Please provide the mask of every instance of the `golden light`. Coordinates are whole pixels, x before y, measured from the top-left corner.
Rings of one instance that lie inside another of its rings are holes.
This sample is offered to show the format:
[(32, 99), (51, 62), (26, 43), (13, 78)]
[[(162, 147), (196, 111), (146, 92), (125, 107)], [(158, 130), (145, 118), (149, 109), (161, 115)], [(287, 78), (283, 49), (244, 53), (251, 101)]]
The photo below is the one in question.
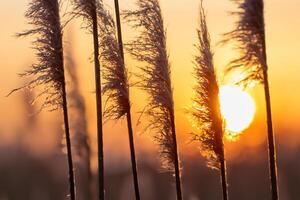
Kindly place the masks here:
[(249, 126), (253, 120), (255, 112), (255, 104), (253, 99), (251, 95), (240, 88), (236, 86), (222, 86), (220, 89), (220, 104), (222, 116), (224, 117), (226, 124), (226, 130), (230, 132), (233, 136), (237, 135)]

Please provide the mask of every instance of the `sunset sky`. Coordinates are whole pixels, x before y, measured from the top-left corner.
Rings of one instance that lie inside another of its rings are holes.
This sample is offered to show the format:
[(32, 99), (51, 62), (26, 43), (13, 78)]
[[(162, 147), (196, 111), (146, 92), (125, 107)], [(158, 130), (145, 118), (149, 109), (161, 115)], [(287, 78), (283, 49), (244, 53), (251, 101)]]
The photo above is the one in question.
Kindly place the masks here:
[[(277, 145), (284, 145), (292, 147), (300, 144), (300, 102), (300, 94), (299, 90), (300, 82), (300, 61), (299, 57), (300, 41), (300, 14), (299, 10), (300, 0), (266, 0), (266, 30), (267, 48), (274, 126)], [(196, 43), (196, 29), (198, 25), (198, 18), (199, 0), (161, 0), (163, 13), (167, 30), (168, 44), (172, 73), (177, 128), (179, 136), (180, 149), (181, 153), (189, 153), (190, 148), (187, 144), (191, 126), (186, 116), (185, 109), (191, 105), (192, 87), (195, 82), (192, 75), (193, 63), (193, 57), (196, 53), (195, 47), (192, 45)], [(0, 135), (4, 134), (10, 131), (21, 122), (23, 116), (20, 107), (19, 95), (13, 95), (7, 98), (5, 96), (12, 88), (20, 86), (22, 82), (17, 75), (28, 67), (35, 60), (33, 52), (30, 48), (31, 38), (21, 39), (14, 38), (14, 34), (28, 28), (24, 14), (28, 1), (24, 0), (0, 1), (0, 42), (1, 46), (0, 51)], [(75, 55), (76, 61), (80, 69), (81, 90), (86, 99), (88, 111), (89, 130), (95, 139), (95, 114), (93, 65), (91, 61), (92, 53), (91, 36), (84, 30), (80, 29), (80, 21), (69, 25), (65, 32), (65, 44), (72, 47)], [(235, 18), (229, 15), (227, 11), (232, 11), (235, 7), (233, 3), (228, 0), (204, 0), (204, 5), (207, 13), (208, 25), (215, 54), (215, 65), (218, 71), (218, 77), (221, 84), (229, 83), (222, 72), (226, 63), (238, 53), (230, 47), (217, 46), (217, 42), (222, 38), (221, 34), (232, 29)], [(255, 146), (264, 143), (266, 137), (265, 124), (265, 111), (262, 85), (250, 90), (256, 104), (256, 115), (253, 123), (240, 139), (241, 143), (229, 142), (229, 150), (236, 149), (237, 156), (243, 148)], [(126, 123), (106, 123), (105, 128), (105, 148), (117, 153), (124, 145), (127, 149), (127, 134), (123, 134)], [(131, 90), (133, 108), (135, 112), (141, 111), (145, 105), (144, 96), (136, 89)], [(137, 136), (137, 149), (141, 150), (152, 141), (145, 135)], [(123, 35), (124, 41), (128, 41), (134, 37), (134, 31), (124, 24)], [(139, 63), (134, 62), (128, 54), (125, 61), (130, 72), (134, 72)], [(134, 8), (134, 0), (121, 0), (120, 5), (121, 9), (127, 9)], [(112, 0), (105, 1), (113, 12)], [(140, 133), (143, 129), (139, 126), (135, 126), (136, 133)], [(44, 118), (54, 115), (50, 113), (43, 113)], [(111, 144), (117, 141), (120, 145), (113, 148)], [(137, 112), (134, 117), (136, 123), (138, 116)]]

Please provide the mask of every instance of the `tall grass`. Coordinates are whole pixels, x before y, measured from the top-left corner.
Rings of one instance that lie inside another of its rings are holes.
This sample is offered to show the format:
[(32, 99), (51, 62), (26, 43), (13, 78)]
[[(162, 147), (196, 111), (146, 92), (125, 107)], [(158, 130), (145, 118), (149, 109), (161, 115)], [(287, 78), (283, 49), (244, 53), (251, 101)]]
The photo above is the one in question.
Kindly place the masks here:
[(33, 28), (17, 35), (20, 37), (25, 36), (32, 36), (36, 38), (33, 43), (33, 47), (36, 51), (37, 63), (32, 65), (30, 69), (21, 75), (29, 77), (34, 79), (23, 86), (12, 91), (12, 92), (24, 88), (33, 88), (37, 86), (43, 87), (43, 91), (37, 97), (44, 96), (44, 100), (41, 109), (55, 110), (59, 108), (63, 109), (64, 124), (66, 141), (69, 172), (70, 195), (71, 200), (75, 200), (75, 187), (72, 152), (69, 126), (68, 111), (64, 65), (62, 24), (61, 26), (59, 9), (60, 7), (58, 0), (32, 0), (25, 15), (29, 19), (29, 24), (33, 26)]
[(263, 0), (240, 0), (235, 2), (238, 6), (238, 10), (232, 13), (239, 18), (237, 22), (234, 30), (224, 35), (227, 37), (224, 41), (226, 43), (233, 39), (237, 42), (238, 48), (240, 51), (240, 57), (232, 61), (229, 66), (229, 71), (237, 69), (243, 72), (243, 78), (239, 81), (246, 86), (255, 82), (262, 83), (264, 88), (267, 118), (267, 126), (268, 132), (267, 136), (268, 140), (269, 158), (269, 165), (271, 186), (272, 198), (274, 200), (278, 199), (277, 173), (276, 158), (276, 153), (273, 129), (272, 121), (270, 93), (269, 89), (268, 70), (266, 47), (264, 13), (264, 4)]
[(197, 132), (193, 132), (193, 140), (200, 142), (202, 155), (207, 158), (209, 167), (220, 170), (223, 195), (224, 200), (228, 199), (227, 185), (226, 170), (223, 139), (224, 133), (223, 122), (220, 109), (219, 94), (219, 87), (217, 81), (213, 60), (213, 54), (211, 49), (210, 38), (206, 22), (206, 16), (203, 7), (203, 3), (201, 0), (200, 9), (200, 26), (197, 31), (199, 42), (196, 46), (199, 52), (195, 59), (194, 75), (197, 81), (197, 83), (194, 89), (195, 95), (193, 99), (193, 106), (191, 112), (191, 116), (193, 124), (197, 129)]
[[(105, 107), (104, 116), (109, 119), (118, 120), (126, 116), (128, 129), (131, 160), (134, 187), (135, 191), (135, 195), (136, 199), (140, 199), (137, 169), (135, 150), (131, 116), (131, 108), (129, 96), (129, 88), (127, 72), (124, 61), (124, 54), (121, 31), (120, 21), (120, 17), (118, 9), (118, 2), (116, 3), (117, 23), (117, 29), (113, 19), (110, 13), (106, 11), (102, 6), (102, 11), (99, 12), (100, 24), (101, 51), (100, 55), (103, 66), (103, 77), (104, 81), (103, 86), (103, 92), (108, 98), (107, 103)], [(115, 35), (118, 30), (118, 39)]]
[(91, 191), (92, 183), (91, 158), (91, 150), (89, 138), (88, 133), (88, 124), (86, 116), (86, 110), (85, 101), (80, 91), (79, 81), (78, 74), (78, 67), (75, 63), (72, 50), (72, 46), (68, 46), (66, 49), (66, 54), (65, 58), (66, 62), (66, 68), (72, 84), (70, 84), (68, 94), (70, 109), (70, 114), (71, 118), (70, 127), (73, 134), (72, 138), (74, 152), (74, 156), (77, 156), (78, 161), (78, 165), (83, 167), (78, 167), (82, 172), (80, 177), (84, 176), (82, 180), (86, 180), (85, 185), (81, 184), (84, 196), (87, 199), (92, 199), (92, 195)]
[(98, 166), (99, 188), (99, 199), (104, 200), (104, 168), (103, 141), (102, 108), (101, 84), (101, 76), (99, 56), (99, 41), (98, 24), (99, 26), (98, 17), (98, 9), (103, 6), (101, 0), (73, 0), (75, 7), (75, 14), (83, 17), (86, 23), (86, 28), (91, 32), (93, 36), (94, 54), (95, 80), (96, 94), (96, 99), (97, 121), (97, 133), (98, 155)]
[(173, 94), (170, 75), (171, 73), (166, 44), (166, 35), (161, 10), (158, 0), (138, 0), (136, 4), (137, 5), (137, 9), (133, 11), (128, 11), (124, 12), (124, 19), (131, 24), (133, 28), (140, 30), (140, 33), (136, 40), (130, 42), (128, 49), (132, 56), (145, 65), (140, 68), (142, 73), (137, 76), (140, 80), (139, 87), (147, 93), (148, 93), (148, 106), (145, 107), (145, 113), (149, 116), (150, 122), (148, 128), (155, 132), (154, 139), (160, 146), (160, 152), (163, 166), (175, 173), (177, 199), (180, 200), (182, 199), (180, 171), (180, 165), (179, 161), (176, 134), (174, 109)]

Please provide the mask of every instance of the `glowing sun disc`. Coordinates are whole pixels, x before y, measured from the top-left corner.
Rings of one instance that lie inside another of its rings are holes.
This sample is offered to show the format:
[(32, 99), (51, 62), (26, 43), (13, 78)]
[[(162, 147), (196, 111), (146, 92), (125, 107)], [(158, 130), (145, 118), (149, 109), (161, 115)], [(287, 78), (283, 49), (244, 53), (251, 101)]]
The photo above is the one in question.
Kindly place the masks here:
[(253, 99), (251, 95), (240, 88), (235, 86), (222, 86), (220, 89), (220, 95), (219, 93), (221, 111), (222, 115), (224, 118), (226, 122), (226, 128), (227, 130), (235, 133), (239, 133), (241, 132), (249, 126), (253, 120), (255, 112), (255, 104)]

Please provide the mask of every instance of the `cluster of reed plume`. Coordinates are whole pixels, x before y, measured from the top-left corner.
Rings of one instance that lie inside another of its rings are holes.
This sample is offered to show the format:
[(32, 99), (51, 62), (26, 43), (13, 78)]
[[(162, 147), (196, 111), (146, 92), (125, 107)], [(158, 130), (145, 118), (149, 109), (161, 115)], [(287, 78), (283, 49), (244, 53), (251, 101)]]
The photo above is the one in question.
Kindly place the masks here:
[[(148, 115), (149, 123), (148, 128), (152, 130), (154, 139), (159, 144), (162, 166), (166, 169), (171, 171), (175, 176), (177, 200), (183, 199), (181, 187), (181, 166), (178, 151), (176, 134), (174, 104), (171, 77), (171, 67), (167, 50), (166, 33), (160, 5), (158, 0), (136, 0), (137, 10), (123, 12), (123, 19), (140, 32), (137, 38), (127, 45), (128, 52), (141, 63), (138, 86), (148, 94), (148, 103), (143, 112)], [(110, 13), (105, 9), (102, 0), (71, 0), (74, 8), (71, 19), (82, 17), (85, 23), (84, 28), (90, 31), (93, 38), (95, 75), (97, 119), (99, 195), (99, 199), (104, 200), (103, 123), (104, 119), (118, 120), (126, 117), (129, 137), (133, 180), (136, 199), (140, 199), (138, 176), (131, 116), (131, 103), (129, 97), (129, 88), (128, 73), (125, 65), (119, 6), (118, 0), (115, 0), (116, 23)], [(62, 23), (60, 7), (62, 2), (58, 0), (32, 0), (26, 15), (33, 28), (18, 36), (33, 36), (37, 39), (32, 43), (39, 61), (21, 76), (28, 76), (32, 78), (26, 85), (13, 91), (25, 88), (33, 88), (37, 86), (43, 86), (43, 91), (37, 96), (45, 96), (42, 108), (53, 110), (62, 108), (63, 112), (69, 172), (70, 196), (72, 200), (76, 199), (72, 149), (86, 152), (87, 176), (91, 176), (90, 167), (90, 149), (86, 132), (86, 122), (79, 117), (74, 119), (74, 132), (71, 139), (69, 123), (68, 106), (66, 87), (66, 79), (63, 40), (63, 30), (67, 23)], [(205, 14), (201, 0), (200, 7), (200, 25), (197, 31), (199, 41), (197, 45), (198, 53), (195, 59), (194, 75), (197, 81), (193, 103), (190, 113), (199, 130), (193, 134), (193, 140), (200, 142), (201, 154), (207, 158), (209, 167), (220, 170), (223, 193), (223, 199), (228, 199), (225, 156), (223, 139), (225, 134), (223, 120), (220, 112), (219, 93), (219, 87), (215, 71), (209, 33), (207, 27)], [(238, 69), (244, 72), (244, 78), (238, 83), (246, 85), (251, 82), (258, 82), (264, 84), (267, 112), (268, 139), (269, 145), (269, 157), (272, 198), (278, 200), (275, 152), (272, 124), (266, 53), (263, 0), (237, 0), (238, 10), (232, 14), (239, 16), (235, 30), (226, 34), (223, 44), (235, 40), (240, 51), (240, 57), (230, 63), (228, 68), (228, 72)], [(73, 64), (69, 62), (68, 70), (72, 80), (70, 96), (71, 102), (77, 109), (77, 116), (85, 112), (84, 103), (78, 89), (78, 80)], [(102, 95), (106, 96), (108, 100), (104, 110), (102, 110)], [(87, 195), (88, 200), (92, 197)]]

